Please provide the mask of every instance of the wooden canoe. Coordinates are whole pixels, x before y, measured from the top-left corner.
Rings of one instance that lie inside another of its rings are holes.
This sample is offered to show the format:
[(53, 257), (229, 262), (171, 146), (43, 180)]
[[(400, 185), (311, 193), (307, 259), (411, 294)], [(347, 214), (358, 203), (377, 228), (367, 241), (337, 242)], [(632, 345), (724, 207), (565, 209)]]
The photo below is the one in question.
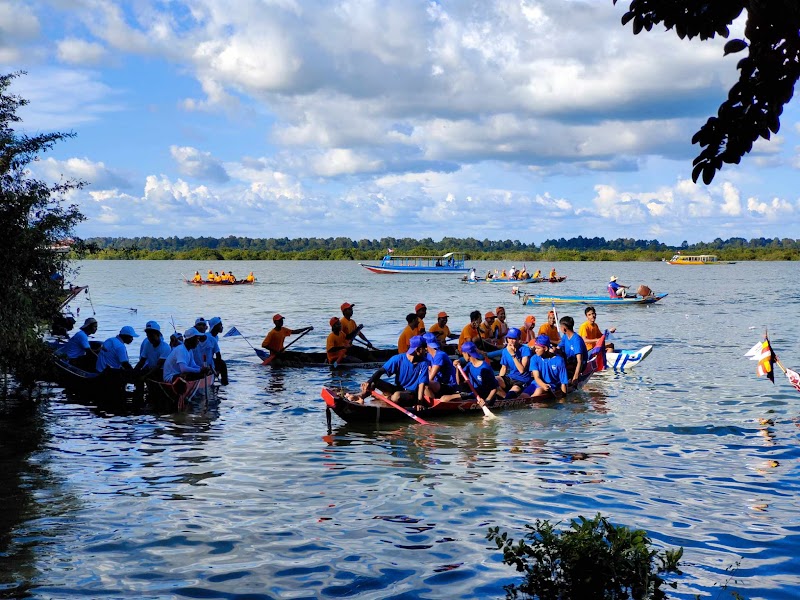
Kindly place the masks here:
[(667, 296), (667, 293), (650, 295), (645, 297), (639, 296), (635, 296), (616, 298), (612, 298), (608, 296), (587, 295), (583, 296), (565, 296), (543, 295), (534, 295), (525, 293), (522, 297), (522, 305), (551, 304), (574, 304), (597, 305), (634, 305), (651, 304), (659, 301)]
[(245, 279), (237, 280), (233, 282), (229, 281), (205, 281), (207, 280), (199, 281), (195, 281), (186, 279), (188, 280), (184, 280), (187, 284), (199, 286), (223, 286), (246, 285), (251, 285), (255, 283), (255, 281), (249, 281)]

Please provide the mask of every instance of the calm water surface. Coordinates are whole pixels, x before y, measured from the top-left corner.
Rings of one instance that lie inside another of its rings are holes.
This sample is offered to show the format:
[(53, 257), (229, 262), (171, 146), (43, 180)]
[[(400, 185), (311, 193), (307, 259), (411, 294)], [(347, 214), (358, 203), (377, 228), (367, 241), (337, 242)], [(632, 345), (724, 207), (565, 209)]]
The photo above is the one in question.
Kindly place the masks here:
[[(647, 529), (658, 547), (684, 546), (685, 573), (673, 598), (718, 597), (725, 582), (748, 598), (796, 598), (800, 592), (800, 451), (800, 396), (780, 374), (775, 385), (755, 377), (755, 364), (742, 357), (768, 326), (775, 348), (788, 366), (800, 367), (797, 264), (749, 263), (712, 267), (676, 267), (658, 263), (555, 263), (568, 282), (530, 286), (545, 293), (602, 294), (609, 276), (671, 294), (657, 306), (598, 309), (600, 327), (617, 326), (616, 345), (631, 348), (653, 343), (656, 351), (638, 368), (626, 374), (604, 373), (568, 403), (506, 413), (495, 421), (454, 419), (431, 427), (401, 424), (375, 431), (345, 425), (334, 416), (332, 431), (327, 430), (321, 385), (356, 385), (367, 373), (332, 377), (329, 372), (264, 369), (243, 338), (225, 338), (221, 344), (231, 372), (231, 385), (221, 391), (219, 402), (177, 414), (111, 413), (57, 391), (31, 415), (0, 422), (0, 597), (69, 598), (501, 598), (503, 585), (519, 579), (484, 538), (488, 527), (499, 526), (516, 537), (535, 519), (566, 520), (600, 511), (614, 522)], [(146, 320), (157, 319), (165, 330), (188, 328), (197, 316), (220, 316), (258, 347), (275, 311), (285, 315), (287, 327), (316, 327), (294, 347), (323, 348), (329, 320), (344, 300), (356, 304), (355, 318), (376, 345), (391, 346), (416, 302), (426, 302), (430, 317), (446, 309), (454, 331), (466, 324), (469, 312), (505, 306), (513, 326), (532, 313), (542, 323), (547, 309), (524, 310), (507, 286), (464, 285), (456, 277), (380, 276), (343, 262), (195, 262), (83, 262), (77, 282), (90, 285), (90, 293), (72, 306), (99, 319), (101, 340), (130, 323), (140, 333)], [(181, 283), (181, 274), (228, 267), (241, 276), (254, 270), (260, 284), (235, 288), (197, 288)], [(558, 311), (582, 321), (582, 306)], [(509, 264), (477, 263), (479, 271)], [(547, 272), (552, 264), (527, 265)]]

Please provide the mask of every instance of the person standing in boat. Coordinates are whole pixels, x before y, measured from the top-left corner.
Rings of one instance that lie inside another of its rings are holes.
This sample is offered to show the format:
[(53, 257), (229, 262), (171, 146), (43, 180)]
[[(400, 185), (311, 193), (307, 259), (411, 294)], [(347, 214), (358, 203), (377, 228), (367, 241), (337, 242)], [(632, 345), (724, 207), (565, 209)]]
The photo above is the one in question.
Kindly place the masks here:
[(97, 332), (98, 324), (97, 320), (90, 316), (79, 329), (57, 353), (66, 358), (69, 363), (85, 371), (94, 371), (97, 360), (97, 355), (93, 349), (89, 340), (89, 336)]
[(224, 329), (221, 317), (213, 317), (208, 321), (210, 328), (208, 335), (211, 342), (211, 355), (213, 358), (213, 367), (215, 372), (219, 374), (221, 386), (228, 386), (228, 374), (227, 365), (221, 356), (221, 350), (219, 344), (219, 335)]
[(569, 378), (566, 364), (563, 357), (549, 352), (550, 340), (545, 334), (538, 335), (534, 343), (534, 354), (531, 358), (529, 367), (532, 380), (530, 384), (523, 390), (521, 395), (536, 397), (551, 391), (557, 397), (565, 395), (568, 390)]
[(269, 350), (270, 355), (282, 352), (284, 350), (285, 340), (288, 336), (296, 334), (302, 334), (307, 332), (313, 330), (313, 326), (293, 330), (283, 327), (284, 321), (284, 317), (279, 314), (275, 314), (272, 319), (275, 326), (266, 336), (262, 342), (261, 347)]
[(588, 361), (588, 351), (583, 338), (574, 331), (574, 319), (569, 316), (563, 316), (559, 322), (562, 334), (562, 338), (558, 346), (559, 350), (563, 353), (566, 363), (568, 372), (572, 383), (576, 383), (584, 367)]
[(625, 297), (626, 295), (625, 290), (630, 287), (618, 283), (616, 276), (611, 276), (609, 283), (607, 287), (608, 291), (610, 297)]
[(167, 383), (172, 383), (179, 377), (185, 380), (196, 380), (204, 377), (211, 372), (210, 367), (198, 365), (194, 360), (193, 351), (204, 336), (196, 328), (192, 327), (185, 331), (182, 337), (183, 342), (174, 347), (165, 361), (163, 368), (163, 381)]
[(398, 354), (404, 354), (409, 350), (411, 338), (415, 336), (419, 325), (419, 318), (416, 313), (409, 313), (406, 317), (407, 325), (400, 334), (397, 345), (398, 349)]
[(418, 303), (415, 307), (415, 313), (418, 318), (418, 322), (416, 330), (414, 335), (422, 335), (426, 332), (424, 320), (427, 314), (427, 306), (423, 303)]
[(556, 315), (554, 309), (547, 312), (547, 322), (545, 323), (539, 328), (538, 335), (542, 335), (543, 334), (548, 336), (553, 346), (558, 346), (561, 340), (561, 338), (556, 321)]
[(470, 270), (469, 277), (469, 281), (473, 282), (477, 281), (477, 277), (476, 270), (474, 267)]
[[(596, 323), (596, 312), (594, 307), (590, 306), (585, 309), (585, 315), (587, 319), (579, 328), (578, 333), (583, 339), (588, 350), (592, 350), (597, 344), (602, 336), (601, 330)], [(615, 349), (613, 343), (606, 343), (605, 348), (609, 350)], [(617, 328), (610, 328), (608, 333), (614, 333)]]
[[(407, 352), (393, 356), (381, 367), (373, 373), (367, 382), (363, 383), (361, 393), (356, 395), (349, 394), (347, 399), (362, 402), (375, 388), (390, 396), (391, 400), (399, 404), (409, 406), (415, 405), (418, 411), (428, 406), (424, 397), (432, 395), (428, 385), (429, 379), (427, 346), (422, 336), (413, 336), (410, 340)], [(394, 383), (381, 379), (384, 374), (394, 376)]]

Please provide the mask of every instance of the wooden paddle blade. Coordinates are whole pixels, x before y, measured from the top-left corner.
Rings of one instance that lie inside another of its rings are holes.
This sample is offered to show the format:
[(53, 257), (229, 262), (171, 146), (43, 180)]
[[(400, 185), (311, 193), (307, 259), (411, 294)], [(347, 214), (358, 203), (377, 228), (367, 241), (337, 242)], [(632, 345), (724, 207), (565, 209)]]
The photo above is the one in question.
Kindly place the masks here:
[(430, 425), (430, 423), (421, 418), (407, 410), (403, 407), (389, 399), (388, 397), (384, 395), (379, 392), (373, 390), (372, 395), (376, 398), (382, 401), (423, 425)]

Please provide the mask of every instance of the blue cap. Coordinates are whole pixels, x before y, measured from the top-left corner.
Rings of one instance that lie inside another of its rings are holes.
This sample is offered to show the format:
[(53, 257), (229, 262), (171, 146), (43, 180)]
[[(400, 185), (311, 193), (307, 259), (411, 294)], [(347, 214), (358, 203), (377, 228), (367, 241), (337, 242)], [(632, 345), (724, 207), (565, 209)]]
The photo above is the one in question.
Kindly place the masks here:
[(119, 335), (127, 335), (133, 337), (139, 337), (135, 332), (132, 326), (125, 326), (120, 329)]
[(206, 322), (204, 318), (202, 317), (198, 317), (195, 322), (195, 326), (199, 325), (200, 324), (206, 324)]
[(550, 346), (550, 340), (549, 336), (545, 334), (540, 334), (542, 335), (537, 336), (534, 343), (537, 346), (544, 347), (546, 348)]
[(521, 334), (521, 333), (520, 329), (516, 328), (510, 328), (506, 335), (507, 340), (508, 339), (519, 339)]
[(149, 330), (147, 329), (153, 330), (159, 332), (161, 331), (160, 326), (156, 321), (148, 321), (145, 326), (145, 331)]
[(428, 347), (439, 350), (440, 346), (434, 333), (425, 333), (422, 337)]
[(204, 337), (204, 334), (200, 333), (196, 328), (192, 327), (185, 331), (183, 335), (184, 341), (190, 339), (194, 337)]
[(426, 343), (422, 336), (413, 336), (410, 340), (410, 345), (407, 354), (411, 354), (417, 350), (422, 347), (426, 347)]
[(222, 320), (220, 319), (222, 318), (217, 316), (212, 318), (208, 321), (209, 327), (213, 329), (217, 324), (221, 324)]
[(466, 353), (470, 356), (477, 359), (483, 359), (483, 355), (479, 352), (475, 344), (470, 341), (466, 341), (461, 347), (461, 352)]

